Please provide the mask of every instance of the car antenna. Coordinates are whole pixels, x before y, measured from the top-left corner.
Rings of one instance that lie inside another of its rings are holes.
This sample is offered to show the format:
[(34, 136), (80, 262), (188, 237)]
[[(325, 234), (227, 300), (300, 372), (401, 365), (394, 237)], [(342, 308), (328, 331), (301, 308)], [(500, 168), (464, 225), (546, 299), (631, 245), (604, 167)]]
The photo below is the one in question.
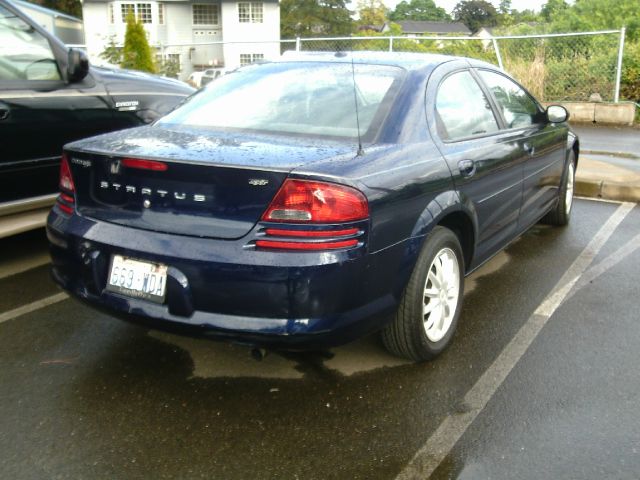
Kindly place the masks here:
[(352, 73), (353, 87), (355, 107), (358, 139), (358, 145), (357, 156), (361, 156), (365, 154), (362, 146), (362, 142), (360, 130), (359, 115), (358, 103), (356, 83), (355, 78), (355, 70), (353, 52), (351, 52), (351, 59)]

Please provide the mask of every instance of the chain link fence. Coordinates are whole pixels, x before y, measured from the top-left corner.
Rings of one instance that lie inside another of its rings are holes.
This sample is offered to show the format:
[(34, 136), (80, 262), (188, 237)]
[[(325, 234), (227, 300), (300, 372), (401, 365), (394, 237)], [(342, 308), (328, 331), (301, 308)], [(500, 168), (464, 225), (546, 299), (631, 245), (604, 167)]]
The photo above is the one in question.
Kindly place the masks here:
[(514, 76), (541, 101), (586, 101), (597, 99), (604, 101), (618, 101), (620, 64), (624, 42), (624, 30), (527, 36), (476, 37), (360, 37), (317, 39), (299, 39), (296, 50), (307, 51), (354, 51), (363, 50), (432, 53), (470, 57), (498, 65)]
[(318, 51), (323, 52), (378, 51), (432, 53), (469, 57), (485, 61), (499, 66), (511, 74), (539, 99), (544, 102), (577, 101), (618, 101), (624, 44), (624, 29), (607, 31), (523, 36), (469, 37), (416, 37), (358, 36), (338, 38), (317, 38), (295, 39), (267, 42), (229, 42), (219, 41), (188, 44), (160, 45), (157, 49), (161, 61), (172, 60), (179, 64), (179, 78), (185, 80), (192, 72), (205, 70), (212, 67), (224, 67), (227, 71), (256, 61), (273, 59), (288, 51)]

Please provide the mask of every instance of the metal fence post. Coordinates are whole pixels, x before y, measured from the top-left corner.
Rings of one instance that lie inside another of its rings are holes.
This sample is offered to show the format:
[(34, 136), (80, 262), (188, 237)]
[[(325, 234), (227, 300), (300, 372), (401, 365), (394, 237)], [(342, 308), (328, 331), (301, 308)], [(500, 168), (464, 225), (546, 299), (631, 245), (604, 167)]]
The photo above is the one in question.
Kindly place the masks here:
[(389, 52), (393, 52), (393, 37), (389, 37)]
[(503, 70), (504, 70), (504, 68), (501, 55), (498, 44), (496, 39), (492, 35), (492, 42), (497, 59), (499, 68)]
[(296, 37), (296, 50), (298, 53), (301, 49), (301, 41), (300, 37)]
[(619, 102), (620, 87), (622, 68), (623, 57), (625, 38), (625, 27), (622, 27), (620, 31), (620, 38), (618, 56), (617, 65), (616, 78), (614, 98), (614, 102), (617, 103)]

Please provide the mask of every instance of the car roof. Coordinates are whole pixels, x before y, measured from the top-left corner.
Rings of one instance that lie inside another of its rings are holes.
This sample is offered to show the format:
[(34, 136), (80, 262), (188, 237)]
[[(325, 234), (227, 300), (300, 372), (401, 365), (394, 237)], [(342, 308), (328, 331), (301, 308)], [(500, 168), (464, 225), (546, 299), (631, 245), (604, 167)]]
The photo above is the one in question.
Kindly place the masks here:
[(480, 66), (497, 69), (495, 65), (469, 58), (446, 55), (426, 53), (398, 52), (364, 51), (355, 51), (349, 52), (345, 51), (335, 52), (306, 52), (287, 51), (276, 62), (333, 62), (337, 63), (352, 62), (362, 64), (387, 65), (402, 67), (407, 70), (421, 70), (427, 67), (434, 67), (441, 64), (457, 60), (467, 61), (474, 66)]

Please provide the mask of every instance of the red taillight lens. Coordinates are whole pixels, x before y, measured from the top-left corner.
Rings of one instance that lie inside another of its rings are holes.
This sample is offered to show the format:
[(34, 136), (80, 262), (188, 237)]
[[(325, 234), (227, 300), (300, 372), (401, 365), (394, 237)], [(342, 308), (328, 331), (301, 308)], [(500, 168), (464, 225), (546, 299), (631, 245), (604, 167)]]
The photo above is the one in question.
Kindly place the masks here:
[(121, 162), (123, 166), (130, 168), (157, 171), (165, 171), (168, 169), (168, 165), (162, 162), (149, 160), (140, 159), (124, 158)]
[(268, 235), (286, 237), (304, 237), (308, 238), (327, 237), (335, 237), (355, 235), (360, 232), (358, 228), (354, 228), (335, 230), (298, 230), (278, 229), (268, 228), (264, 231)]
[(73, 213), (75, 201), (74, 195), (75, 191), (75, 187), (67, 155), (63, 153), (61, 161), (59, 187), (61, 192), (57, 200), (58, 207), (65, 213), (69, 215)]
[(256, 241), (256, 246), (260, 248), (264, 248), (290, 250), (305, 250), (309, 251), (314, 250), (329, 250), (347, 248), (357, 246), (359, 240), (355, 239), (348, 240), (343, 240), (327, 242), (319, 242), (309, 243), (290, 241), (262, 240)]
[(363, 194), (354, 188), (336, 184), (314, 181), (286, 179), (282, 186), (263, 215), (261, 220), (268, 221), (298, 223), (339, 223), (366, 219), (369, 214), (367, 200)]
[(62, 157), (60, 169), (60, 177), (59, 186), (61, 190), (72, 193), (75, 192), (75, 187), (71, 173), (67, 155), (63, 153)]

